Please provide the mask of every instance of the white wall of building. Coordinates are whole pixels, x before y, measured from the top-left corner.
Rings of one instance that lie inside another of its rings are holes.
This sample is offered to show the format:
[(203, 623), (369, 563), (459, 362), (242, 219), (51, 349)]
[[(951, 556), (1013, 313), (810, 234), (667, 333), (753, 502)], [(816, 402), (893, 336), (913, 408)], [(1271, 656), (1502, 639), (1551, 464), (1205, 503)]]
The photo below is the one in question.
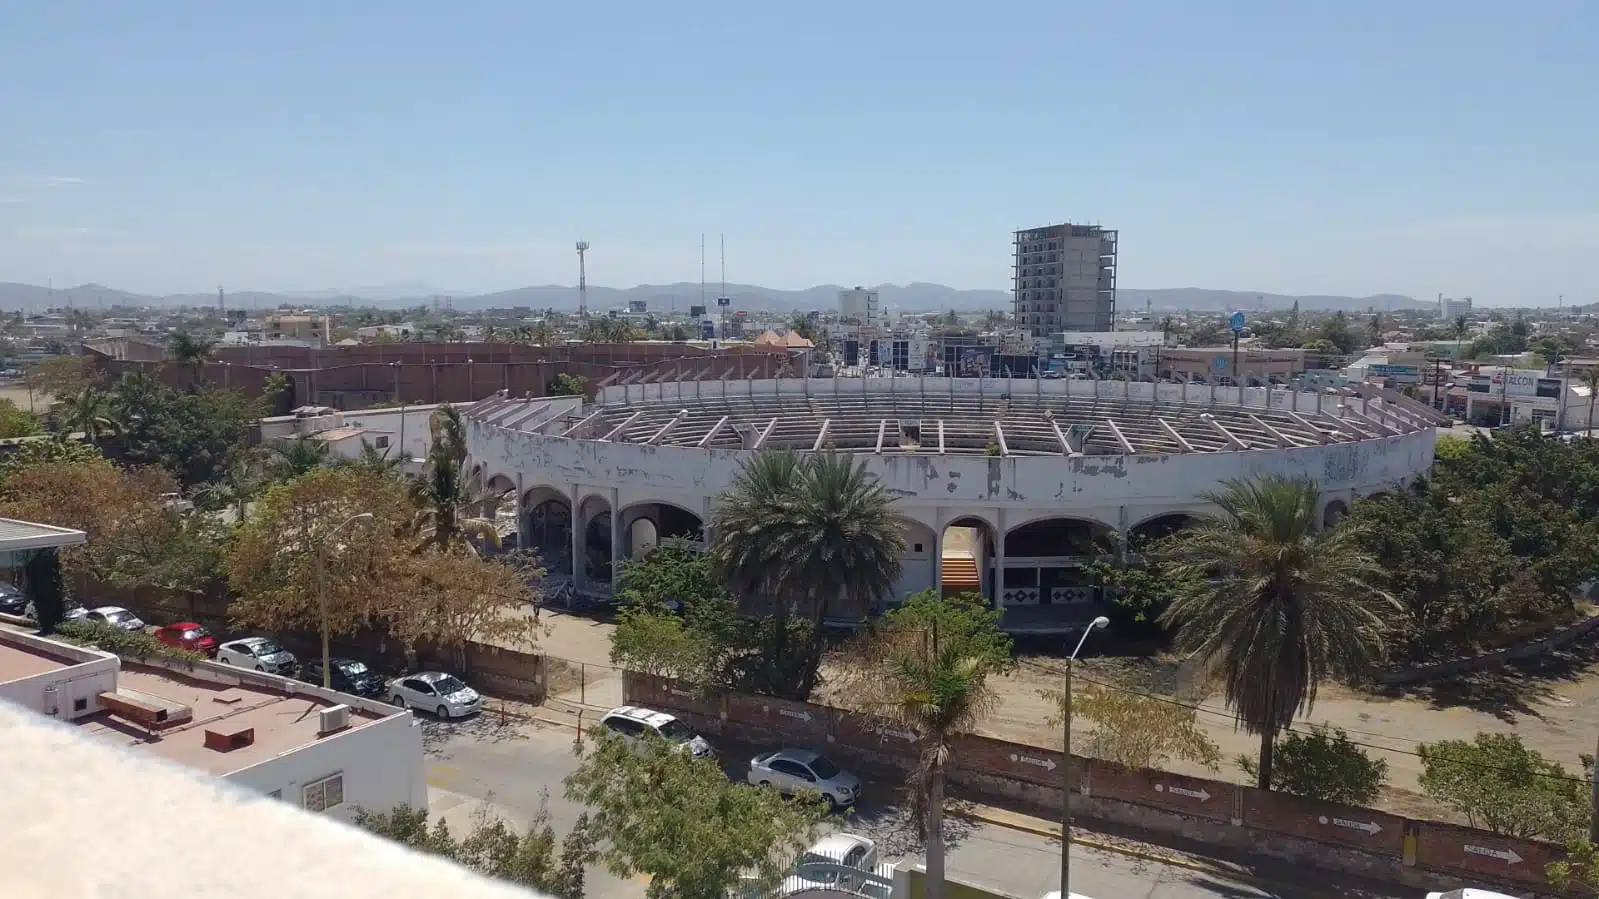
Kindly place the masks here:
[(358, 807), (381, 812), (402, 804), (415, 808), (427, 808), (427, 794), (420, 723), (410, 713), (398, 713), (382, 720), (363, 724), (289, 751), (277, 757), (225, 775), (223, 780), (267, 795), (276, 791), (282, 800), (301, 807), (303, 787), (334, 775), (342, 776), (344, 801), (325, 813), (344, 820), (353, 820)]
[[(116, 656), (14, 631), (0, 631), (0, 640), (31, 651), (74, 660), (75, 664), (0, 684), (0, 699), (12, 702), (33, 712), (62, 720), (75, 720), (100, 711), (99, 693), (116, 691), (120, 662)], [(74, 711), (75, 700), (85, 700), (83, 709)], [(55, 691), (53, 696), (48, 692), (52, 687)]]
[[(365, 437), (375, 445), (374, 435), (379, 434), (390, 436), (390, 458), (425, 459), (431, 444), (430, 420), (439, 407), (436, 403), (344, 412), (340, 411), (315, 417), (277, 416), (261, 419), (260, 431), (263, 442), (307, 436), (337, 428), (356, 427), (369, 429), (375, 433)], [(346, 440), (330, 446), (330, 452), (350, 458), (359, 458), (361, 440)]]
[(839, 291), (839, 315), (848, 324), (850, 320), (854, 320), (854, 325), (861, 328), (874, 329), (880, 328), (885, 324), (878, 291), (858, 287)]

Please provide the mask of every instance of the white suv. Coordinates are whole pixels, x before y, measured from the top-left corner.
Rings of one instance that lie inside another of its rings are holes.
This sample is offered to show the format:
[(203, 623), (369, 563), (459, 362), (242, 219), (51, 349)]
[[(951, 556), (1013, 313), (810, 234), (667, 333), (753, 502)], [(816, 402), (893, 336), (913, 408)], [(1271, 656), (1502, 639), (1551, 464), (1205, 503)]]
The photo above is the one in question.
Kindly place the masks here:
[(613, 709), (604, 716), (601, 725), (631, 744), (649, 734), (653, 734), (673, 743), (684, 746), (694, 758), (710, 757), (713, 753), (709, 744), (679, 719), (669, 714), (640, 707), (624, 706)]

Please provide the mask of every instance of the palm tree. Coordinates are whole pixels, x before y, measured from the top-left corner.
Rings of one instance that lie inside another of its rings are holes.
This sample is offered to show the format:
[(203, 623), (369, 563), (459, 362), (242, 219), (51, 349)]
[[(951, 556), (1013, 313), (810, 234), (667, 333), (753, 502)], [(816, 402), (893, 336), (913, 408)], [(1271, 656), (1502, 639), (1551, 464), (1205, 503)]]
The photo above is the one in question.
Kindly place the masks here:
[(411, 492), (418, 509), (413, 527), (422, 538), (415, 550), (420, 552), (430, 547), (442, 552), (460, 549), (476, 551), (472, 541), (475, 537), (498, 547), (499, 539), (493, 522), (465, 514), (475, 506), (481, 507), (485, 498), (474, 494), (465, 466), (467, 453), (464, 422), (458, 407), (446, 404), (436, 411), (430, 420), (431, 440), (423, 476), (412, 483)]
[(1465, 314), (1458, 314), (1453, 325), (1453, 330), (1457, 345), (1456, 358), (1459, 359), (1461, 354), (1461, 344), (1465, 335), (1469, 331), (1468, 319)]
[(379, 449), (363, 438), (358, 458), (352, 459), (342, 457), (334, 461), (334, 465), (359, 470), (384, 477), (397, 476), (403, 473), (404, 460), (401, 456), (390, 457), (391, 446)]
[(249, 504), (262, 494), (271, 482), (272, 457), (267, 447), (245, 447), (235, 453), (222, 471), (220, 478), (202, 485), (197, 490), (197, 498), (209, 507), (231, 507), (235, 510), (235, 522), (243, 522), (247, 517)]
[(61, 430), (68, 433), (81, 432), (88, 443), (95, 443), (118, 430), (115, 421), (116, 409), (109, 395), (93, 388), (86, 387), (66, 397), (62, 402), (62, 408), (56, 415)]
[(879, 716), (915, 735), (919, 749), (918, 762), (910, 775), (910, 787), (926, 850), (926, 898), (939, 899), (943, 895), (945, 858), (942, 822), (946, 773), (956, 736), (973, 731), (997, 703), (997, 695), (987, 683), (987, 676), (1008, 663), (1008, 640), (997, 642), (997, 614), (984, 626), (965, 633), (949, 627), (957, 618), (946, 619), (941, 634), (941, 607), (947, 603), (927, 592), (891, 614), (846, 655), (844, 676), (849, 694), (859, 699), (862, 710)]
[(1247, 732), (1260, 736), (1258, 787), (1271, 789), (1273, 743), (1277, 734), (1314, 703), (1319, 683), (1330, 678), (1352, 679), (1367, 674), (1383, 647), (1384, 615), (1399, 607), (1379, 586), (1385, 572), (1358, 544), (1359, 533), (1349, 526), (1320, 530), (1320, 490), (1312, 480), (1274, 477), (1226, 482), (1224, 491), (1206, 496), (1222, 513), (1164, 540), (1160, 548), (1176, 584), (1192, 584), (1174, 599), (1160, 620), (1175, 630), (1178, 649), (1215, 661), (1223, 675), (1225, 701)]
[(788, 452), (758, 454), (739, 474), (728, 496), (713, 517), (713, 562), (742, 597), (767, 595), (783, 609), (803, 609), (818, 624), (836, 610), (852, 618), (864, 617), (871, 605), (888, 594), (899, 578), (907, 520), (895, 509), (893, 497), (851, 457), (827, 452), (802, 459)]
[(167, 344), (167, 352), (172, 361), (189, 369), (195, 380), (199, 380), (202, 375), (204, 363), (210, 358), (216, 346), (215, 341), (196, 336), (185, 330), (178, 330), (171, 335)]
[(1588, 436), (1593, 436), (1595, 424), (1593, 419), (1595, 408), (1595, 400), (1599, 398), (1599, 364), (1585, 371), (1582, 377), (1582, 383), (1589, 389), (1590, 399), (1588, 413), (1588, 423), (1586, 428)]
[(555, 336), (554, 327), (547, 321), (541, 319), (528, 328), (529, 341), (542, 347), (548, 346)]
[(274, 470), (282, 480), (293, 480), (320, 467), (328, 462), (330, 454), (328, 445), (323, 441), (303, 438), (284, 441), (274, 446), (267, 466)]

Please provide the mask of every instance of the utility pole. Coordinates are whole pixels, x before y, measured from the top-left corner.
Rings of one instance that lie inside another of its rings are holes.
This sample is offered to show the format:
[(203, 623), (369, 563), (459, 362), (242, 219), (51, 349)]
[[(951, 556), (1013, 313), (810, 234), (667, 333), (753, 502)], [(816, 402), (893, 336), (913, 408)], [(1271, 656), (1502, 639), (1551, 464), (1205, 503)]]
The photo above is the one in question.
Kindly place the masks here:
[(579, 298), (579, 317), (580, 321), (587, 319), (586, 287), (586, 264), (585, 255), (590, 246), (589, 242), (580, 239), (576, 244), (576, 250), (578, 254), (580, 265)]
[(1063, 712), (1063, 764), (1061, 833), (1062, 849), (1060, 884), (1060, 899), (1068, 899), (1071, 895), (1069, 888), (1071, 830), (1071, 786), (1072, 773), (1071, 733), (1072, 667), (1088, 636), (1094, 629), (1107, 627), (1109, 619), (1103, 615), (1092, 620), (1084, 630), (1078, 644), (1066, 661), (1064, 681)]

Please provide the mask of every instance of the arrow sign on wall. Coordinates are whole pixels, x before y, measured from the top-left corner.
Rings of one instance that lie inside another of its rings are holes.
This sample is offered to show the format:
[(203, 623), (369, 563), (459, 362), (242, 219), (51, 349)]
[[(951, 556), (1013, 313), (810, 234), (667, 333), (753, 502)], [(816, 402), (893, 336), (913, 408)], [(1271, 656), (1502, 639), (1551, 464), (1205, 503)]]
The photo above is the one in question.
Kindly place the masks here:
[(1040, 759), (1012, 753), (1009, 757), (1010, 761), (1018, 763), (1030, 765), (1052, 771), (1058, 766), (1052, 759)]
[(1504, 860), (1508, 865), (1514, 865), (1525, 860), (1512, 849), (1496, 849), (1464, 843), (1463, 848), (1466, 853)]
[(1155, 788), (1157, 792), (1165, 792), (1197, 799), (1202, 802), (1208, 801), (1211, 797), (1210, 793), (1202, 788), (1197, 790), (1174, 786), (1166, 786), (1162, 784), (1156, 784)]
[(668, 693), (682, 697), (692, 697), (692, 692), (673, 687), (668, 687)]
[(901, 739), (907, 742), (914, 742), (916, 738), (914, 734), (908, 731), (898, 730), (886, 727), (873, 728), (874, 732), (885, 738), (890, 737)]
[(1334, 817), (1321, 816), (1318, 820), (1323, 825), (1329, 824), (1339, 827), (1362, 831), (1369, 835), (1375, 835), (1384, 829), (1377, 823)]
[(797, 711), (789, 709), (779, 708), (777, 712), (781, 715), (808, 722), (810, 721), (812, 717), (808, 711)]

